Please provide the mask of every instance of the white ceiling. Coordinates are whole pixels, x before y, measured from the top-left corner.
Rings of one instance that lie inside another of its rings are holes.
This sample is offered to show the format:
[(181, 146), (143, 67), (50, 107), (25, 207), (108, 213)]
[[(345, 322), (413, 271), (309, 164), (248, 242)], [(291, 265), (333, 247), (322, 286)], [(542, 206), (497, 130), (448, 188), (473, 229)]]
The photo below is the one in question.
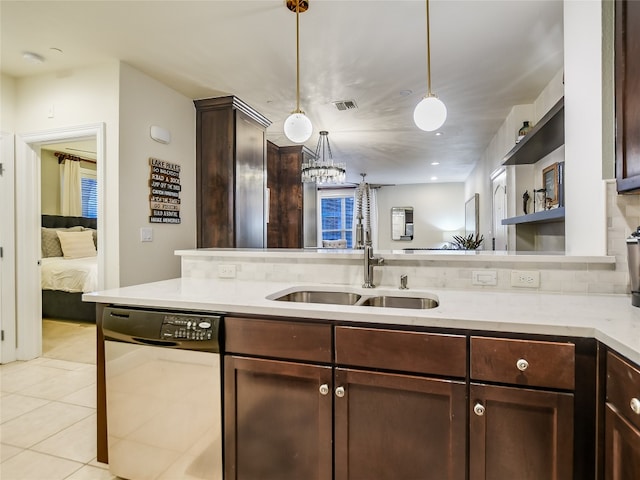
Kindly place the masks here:
[[(464, 181), (514, 104), (531, 103), (563, 65), (562, 0), (430, 0), (432, 89), (447, 106), (449, 114), (440, 136), (419, 130), (413, 123), (413, 109), (426, 92), (426, 35), (425, 2), (421, 0), (310, 0), (310, 10), (300, 15), (301, 105), (314, 124), (314, 134), (306, 145), (313, 150), (320, 130), (328, 130), (335, 161), (347, 161), (348, 181), (359, 182), (359, 172), (368, 172), (367, 180), (374, 183), (428, 183), (433, 175), (441, 182)], [(0, 1), (1, 72), (18, 78), (120, 59), (193, 99), (235, 94), (273, 122), (267, 130), (267, 138), (280, 146), (290, 144), (282, 132), (283, 121), (295, 107), (295, 15), (285, 7), (285, 0), (173, 1)], [(26, 50), (44, 56), (45, 62), (36, 66), (21, 59)], [(355, 100), (358, 109), (338, 112), (332, 101)]]

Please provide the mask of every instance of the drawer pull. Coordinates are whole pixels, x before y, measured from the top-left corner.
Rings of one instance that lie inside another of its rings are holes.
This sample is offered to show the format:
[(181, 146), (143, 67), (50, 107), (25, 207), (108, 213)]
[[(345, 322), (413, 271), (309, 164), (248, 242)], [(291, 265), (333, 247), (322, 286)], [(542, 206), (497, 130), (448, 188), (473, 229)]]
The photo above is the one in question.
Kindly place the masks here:
[(636, 398), (632, 398), (630, 402), (630, 406), (632, 411), (636, 414), (640, 414), (640, 399)]
[(519, 359), (516, 363), (517, 369), (524, 372), (529, 366), (529, 363), (524, 359)]
[(344, 397), (345, 393), (345, 391), (344, 387), (340, 386), (341, 387), (337, 387), (335, 391), (336, 396), (340, 398)]
[(478, 416), (483, 416), (485, 412), (485, 407), (479, 402), (475, 404), (474, 409), (473, 409), (475, 414)]
[(323, 384), (319, 387), (319, 391), (322, 396), (327, 395), (329, 392), (329, 388), (327, 384)]

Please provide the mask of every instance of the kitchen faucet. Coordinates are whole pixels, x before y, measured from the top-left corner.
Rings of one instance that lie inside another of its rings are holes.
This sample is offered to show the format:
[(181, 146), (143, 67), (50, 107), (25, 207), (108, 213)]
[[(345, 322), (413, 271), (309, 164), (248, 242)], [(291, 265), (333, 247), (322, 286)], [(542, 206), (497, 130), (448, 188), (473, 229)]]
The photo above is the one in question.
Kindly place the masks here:
[(369, 244), (364, 246), (364, 282), (362, 286), (364, 288), (375, 288), (373, 281), (374, 266), (378, 266), (383, 265), (384, 259), (380, 257), (373, 257), (373, 247)]

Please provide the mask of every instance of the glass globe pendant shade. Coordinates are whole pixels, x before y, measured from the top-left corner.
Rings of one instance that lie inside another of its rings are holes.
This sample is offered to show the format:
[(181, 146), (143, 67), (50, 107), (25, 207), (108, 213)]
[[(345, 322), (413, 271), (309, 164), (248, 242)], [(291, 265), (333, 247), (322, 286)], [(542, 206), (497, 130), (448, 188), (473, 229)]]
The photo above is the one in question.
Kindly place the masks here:
[(295, 143), (302, 143), (307, 141), (311, 137), (313, 130), (312, 124), (308, 117), (303, 112), (294, 112), (284, 121), (284, 132), (286, 137), (291, 141)]
[(427, 95), (419, 102), (414, 111), (414, 122), (421, 130), (428, 131), (435, 131), (443, 125), (447, 116), (447, 109), (443, 102), (433, 95)]

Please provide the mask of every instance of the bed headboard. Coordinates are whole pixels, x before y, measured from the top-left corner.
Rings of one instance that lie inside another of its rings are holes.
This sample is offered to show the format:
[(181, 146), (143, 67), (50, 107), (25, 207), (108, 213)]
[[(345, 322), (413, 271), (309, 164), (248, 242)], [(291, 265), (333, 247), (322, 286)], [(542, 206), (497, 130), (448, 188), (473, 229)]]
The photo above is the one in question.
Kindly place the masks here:
[(52, 215), (42, 215), (42, 222), (40, 226), (50, 228), (66, 228), (80, 225), (87, 228), (97, 229), (97, 219), (93, 218)]

